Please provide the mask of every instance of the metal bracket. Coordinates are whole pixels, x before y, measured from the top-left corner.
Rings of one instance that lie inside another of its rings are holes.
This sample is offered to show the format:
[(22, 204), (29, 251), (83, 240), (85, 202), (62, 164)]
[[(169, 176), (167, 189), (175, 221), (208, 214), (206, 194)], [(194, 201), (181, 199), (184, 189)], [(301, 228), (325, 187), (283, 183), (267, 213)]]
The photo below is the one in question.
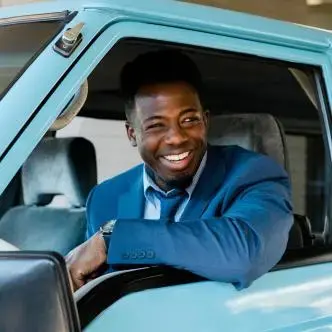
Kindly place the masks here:
[(84, 25), (83, 21), (75, 26), (66, 30), (63, 34), (62, 37), (57, 40), (53, 47), (54, 51), (55, 51), (65, 57), (69, 57), (79, 45), (83, 38), (82, 34), (81, 32), (84, 26)]

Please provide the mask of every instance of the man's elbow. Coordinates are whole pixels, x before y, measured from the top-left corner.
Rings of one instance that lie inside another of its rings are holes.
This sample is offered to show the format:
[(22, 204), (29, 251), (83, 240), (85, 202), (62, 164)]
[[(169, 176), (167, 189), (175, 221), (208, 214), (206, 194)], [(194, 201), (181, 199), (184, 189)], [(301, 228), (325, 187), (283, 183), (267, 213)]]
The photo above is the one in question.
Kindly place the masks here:
[(219, 251), (214, 255), (210, 255), (210, 260), (205, 260), (204, 269), (202, 266), (196, 267), (191, 271), (210, 280), (232, 283), (239, 289), (246, 288), (255, 280), (271, 270), (280, 260), (287, 246), (288, 236), (280, 232), (279, 236), (274, 236), (267, 241), (263, 241), (260, 239), (253, 232), (247, 237), (247, 241), (243, 241), (241, 245), (236, 247), (231, 254), (228, 254), (226, 258), (224, 253)]
[(239, 289), (245, 288), (251, 285), (253, 281), (254, 281), (269, 270), (259, 265), (259, 260), (249, 260), (249, 259), (246, 261), (242, 261), (242, 265), (240, 269), (238, 271), (233, 277), (233, 284)]
[(282, 241), (278, 246), (271, 246), (268, 248), (263, 247), (257, 248), (256, 253), (253, 255), (243, 257), (239, 263), (241, 266), (235, 279), (235, 283), (241, 285), (240, 289), (247, 287), (254, 281), (271, 270), (280, 260), (286, 249), (287, 242)]
[[(277, 246), (270, 246), (268, 248), (261, 246), (252, 251), (249, 256), (248, 251), (245, 251), (242, 255), (235, 259), (231, 275), (228, 276), (228, 279), (239, 289), (245, 288), (249, 286), (257, 279), (268, 272), (278, 263), (282, 256), (286, 248), (287, 241), (286, 243), (281, 243)], [(220, 270), (220, 274), (218, 279), (222, 281), (224, 271)]]
[(200, 267), (195, 266), (195, 268), (189, 268), (189, 270), (210, 280), (220, 282), (233, 283), (238, 288), (242, 288), (247, 287), (257, 278), (264, 273), (260, 267), (258, 262), (258, 258), (253, 260), (247, 255), (243, 255), (234, 257), (225, 264), (221, 263), (219, 260), (215, 260), (213, 264), (205, 265), (205, 267), (200, 266)]

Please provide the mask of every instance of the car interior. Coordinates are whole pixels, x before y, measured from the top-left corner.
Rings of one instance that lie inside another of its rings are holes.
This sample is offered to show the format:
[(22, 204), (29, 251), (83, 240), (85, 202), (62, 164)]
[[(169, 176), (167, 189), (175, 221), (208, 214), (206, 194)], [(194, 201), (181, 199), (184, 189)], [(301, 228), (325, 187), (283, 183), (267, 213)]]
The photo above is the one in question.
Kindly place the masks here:
[[(137, 153), (129, 147), (124, 128), (125, 115), (119, 87), (119, 75), (122, 67), (138, 55), (148, 51), (167, 48), (179, 48), (193, 59), (202, 73), (205, 88), (203, 104), (210, 112), (209, 143), (217, 145), (237, 145), (269, 156), (281, 164), (289, 174), (293, 189), (294, 225), (291, 231), (287, 250), (284, 257), (276, 268), (288, 268), (297, 264), (314, 264), (317, 253), (321, 254), (322, 260), (331, 259), (328, 253), (329, 233), (329, 213), (327, 206), (329, 187), (328, 147), (324, 129), (323, 112), (328, 103), (320, 95), (324, 96), (325, 87), (320, 79), (320, 69), (305, 65), (285, 62), (228, 52), (140, 39), (123, 39), (103, 59), (88, 78), (88, 95), (85, 104), (81, 103), (78, 115), (67, 124), (62, 117), (63, 129), (50, 130), (33, 152), (0, 198), (0, 237), (23, 250), (52, 250), (64, 255), (84, 240), (86, 224), (85, 213), (85, 203), (89, 192), (96, 184), (117, 173), (120, 168), (122, 172), (139, 161)], [(94, 288), (93, 296), (90, 291), (77, 302), (81, 323), (85, 326), (104, 309), (126, 293), (149, 288), (202, 280), (186, 272), (164, 267), (157, 267), (146, 270), (135, 271), (106, 280)]]
[[(22, 201), (19, 205), (9, 208), (1, 218), (0, 231), (2, 239), (23, 250), (53, 250), (65, 256), (71, 249), (84, 242), (86, 229), (85, 205), (89, 192), (97, 183), (95, 150), (91, 142), (81, 137), (71, 138), (61, 138), (47, 137), (39, 144), (23, 165), (21, 172)], [(66, 199), (60, 208), (50, 204), (55, 195), (60, 195)], [(31, 229), (37, 230), (30, 234)]]

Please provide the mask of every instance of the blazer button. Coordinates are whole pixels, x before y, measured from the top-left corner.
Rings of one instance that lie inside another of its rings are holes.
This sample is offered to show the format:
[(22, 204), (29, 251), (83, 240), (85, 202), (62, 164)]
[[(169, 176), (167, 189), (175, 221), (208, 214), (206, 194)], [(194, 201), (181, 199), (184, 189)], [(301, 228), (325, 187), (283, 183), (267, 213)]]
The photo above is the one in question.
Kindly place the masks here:
[(127, 260), (130, 258), (130, 254), (127, 252), (122, 254), (122, 259)]
[(146, 256), (146, 252), (142, 250), (141, 250), (139, 251), (138, 252), (138, 259), (144, 259)]
[(135, 252), (131, 252), (130, 257), (132, 259), (137, 259), (138, 256), (137, 251), (133, 251)]
[(155, 258), (155, 252), (152, 250), (147, 250), (146, 253), (146, 258), (151, 259)]

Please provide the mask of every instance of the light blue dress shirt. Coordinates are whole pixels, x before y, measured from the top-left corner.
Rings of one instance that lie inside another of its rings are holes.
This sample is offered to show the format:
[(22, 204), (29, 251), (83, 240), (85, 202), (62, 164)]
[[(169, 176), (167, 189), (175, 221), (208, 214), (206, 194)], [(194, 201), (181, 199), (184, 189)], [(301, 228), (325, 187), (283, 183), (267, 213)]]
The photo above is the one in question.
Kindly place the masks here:
[[(143, 181), (145, 200), (145, 207), (144, 218), (147, 219), (157, 220), (160, 219), (160, 201), (154, 191), (162, 192), (161, 193), (166, 196), (168, 194), (159, 188), (147, 173), (145, 167), (143, 169)], [(195, 175), (194, 174), (193, 180), (190, 186), (185, 189), (188, 194), (187, 198), (181, 204), (178, 209), (175, 216), (175, 222), (179, 221), (180, 218), (185, 209), (185, 208), (189, 201), (199, 179), (204, 169), (206, 162), (207, 156), (207, 152), (206, 152)], [(153, 188), (154, 190), (150, 190), (148, 189)]]

